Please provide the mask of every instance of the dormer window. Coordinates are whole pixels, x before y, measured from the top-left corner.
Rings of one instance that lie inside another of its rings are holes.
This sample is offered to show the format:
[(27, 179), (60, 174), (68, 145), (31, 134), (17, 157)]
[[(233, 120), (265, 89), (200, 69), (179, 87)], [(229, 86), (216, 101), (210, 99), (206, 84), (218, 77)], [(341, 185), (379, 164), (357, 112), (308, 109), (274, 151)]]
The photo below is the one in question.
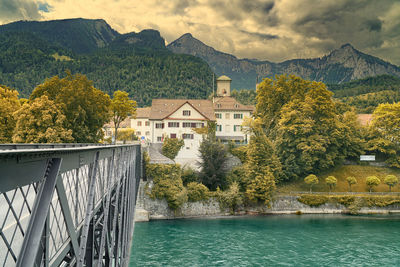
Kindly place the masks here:
[(218, 103), (217, 106), (217, 108), (221, 108), (221, 104)]
[(239, 105), (237, 104), (234, 105), (235, 108), (239, 108)]
[(183, 116), (190, 116), (191, 115), (191, 111), (189, 110), (183, 110)]

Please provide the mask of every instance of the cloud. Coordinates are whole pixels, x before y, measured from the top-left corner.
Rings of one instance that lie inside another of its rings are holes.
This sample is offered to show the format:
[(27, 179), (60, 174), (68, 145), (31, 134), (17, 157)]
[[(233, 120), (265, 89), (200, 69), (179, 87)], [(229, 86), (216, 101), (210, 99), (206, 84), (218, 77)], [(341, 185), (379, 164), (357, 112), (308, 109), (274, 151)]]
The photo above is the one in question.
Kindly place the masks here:
[(0, 23), (6, 23), (11, 22), (17, 20), (37, 20), (41, 19), (41, 15), (39, 12), (37, 3), (33, 1), (25, 0), (0, 0)]
[(50, 13), (51, 6), (48, 4), (44, 2), (38, 2), (38, 10), (44, 12), (48, 13), (49, 11)]
[(240, 58), (257, 58), (262, 60), (279, 61), (296, 58), (321, 57), (345, 43), (350, 43), (356, 48), (400, 66), (400, 0), (326, 0), (322, 1), (308, 0), (177, 0), (134, 0), (130, 1), (124, 0), (0, 0), (0, 22), (6, 22), (22, 19), (60, 19), (81, 17), (94, 19), (103, 18), (116, 30), (123, 33), (151, 28), (159, 30), (168, 43), (188, 32), (200, 40), (220, 51), (231, 53)]

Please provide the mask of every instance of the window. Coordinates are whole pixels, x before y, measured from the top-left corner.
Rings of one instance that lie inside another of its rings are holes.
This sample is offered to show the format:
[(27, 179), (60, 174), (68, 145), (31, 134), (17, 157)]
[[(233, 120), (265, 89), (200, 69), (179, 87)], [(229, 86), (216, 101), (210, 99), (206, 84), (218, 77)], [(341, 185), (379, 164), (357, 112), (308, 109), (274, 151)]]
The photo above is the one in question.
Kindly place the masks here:
[(194, 134), (182, 134), (182, 138), (185, 139), (194, 139)]
[(168, 127), (173, 128), (178, 128), (179, 126), (179, 122), (168, 122)]
[(225, 130), (226, 132), (230, 132), (230, 125), (225, 125)]
[(170, 138), (177, 138), (175, 133), (171, 133), (170, 136)]
[(162, 142), (162, 137), (160, 136), (158, 136), (157, 139), (158, 142)]
[(199, 123), (187, 122), (183, 122), (182, 125), (183, 128), (202, 128), (204, 127), (204, 123)]
[(141, 134), (140, 130), (139, 132), (138, 130), (136, 133), (137, 136), (140, 136)]
[(221, 132), (222, 130), (222, 125), (216, 125), (216, 131), (217, 131)]
[(164, 123), (156, 123), (155, 126), (155, 128), (162, 129), (164, 128)]
[(142, 126), (142, 122), (141, 121), (137, 121), (137, 126)]
[(241, 125), (234, 125), (234, 132), (241, 131)]
[(147, 130), (145, 133), (146, 136), (149, 136), (150, 134), (149, 130), (148, 132)]
[(150, 122), (149, 121), (145, 121), (145, 126), (150, 126)]
[(215, 113), (216, 118), (218, 119), (222, 119), (222, 114), (220, 113)]
[(183, 116), (190, 116), (191, 115), (191, 111), (189, 110), (183, 110)]
[(228, 113), (225, 114), (225, 119), (230, 119), (230, 114)]
[(243, 119), (243, 114), (239, 113), (241, 114), (234, 114), (234, 119)]

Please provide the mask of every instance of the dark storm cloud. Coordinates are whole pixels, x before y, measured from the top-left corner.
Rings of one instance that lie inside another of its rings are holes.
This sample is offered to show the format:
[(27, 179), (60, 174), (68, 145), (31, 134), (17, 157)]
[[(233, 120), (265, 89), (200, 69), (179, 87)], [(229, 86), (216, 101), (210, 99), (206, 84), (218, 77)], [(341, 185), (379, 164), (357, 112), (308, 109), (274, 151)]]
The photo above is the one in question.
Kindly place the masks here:
[(37, 4), (35, 2), (27, 0), (0, 0), (0, 21), (6, 22), (18, 20), (37, 20), (41, 18), (38, 8)]
[(259, 33), (255, 32), (251, 32), (243, 30), (240, 30), (240, 32), (248, 35), (252, 37), (255, 37), (261, 40), (266, 40), (279, 39), (279, 36), (270, 34)]
[(374, 20), (369, 20), (365, 22), (366, 26), (369, 31), (381, 31), (382, 27), (382, 21), (379, 19), (372, 19)]

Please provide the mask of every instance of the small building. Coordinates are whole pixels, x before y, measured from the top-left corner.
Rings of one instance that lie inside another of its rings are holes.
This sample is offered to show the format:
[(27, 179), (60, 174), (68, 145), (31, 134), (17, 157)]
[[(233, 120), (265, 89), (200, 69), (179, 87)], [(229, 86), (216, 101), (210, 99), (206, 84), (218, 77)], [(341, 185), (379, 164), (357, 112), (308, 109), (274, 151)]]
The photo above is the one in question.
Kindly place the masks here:
[(137, 108), (136, 113), (136, 117), (135, 119), (131, 118), (130, 120), (132, 128), (136, 129), (135, 130), (135, 135), (138, 136), (139, 140), (150, 142), (151, 140), (151, 130), (149, 118), (151, 110), (151, 107), (146, 107), (144, 108)]

